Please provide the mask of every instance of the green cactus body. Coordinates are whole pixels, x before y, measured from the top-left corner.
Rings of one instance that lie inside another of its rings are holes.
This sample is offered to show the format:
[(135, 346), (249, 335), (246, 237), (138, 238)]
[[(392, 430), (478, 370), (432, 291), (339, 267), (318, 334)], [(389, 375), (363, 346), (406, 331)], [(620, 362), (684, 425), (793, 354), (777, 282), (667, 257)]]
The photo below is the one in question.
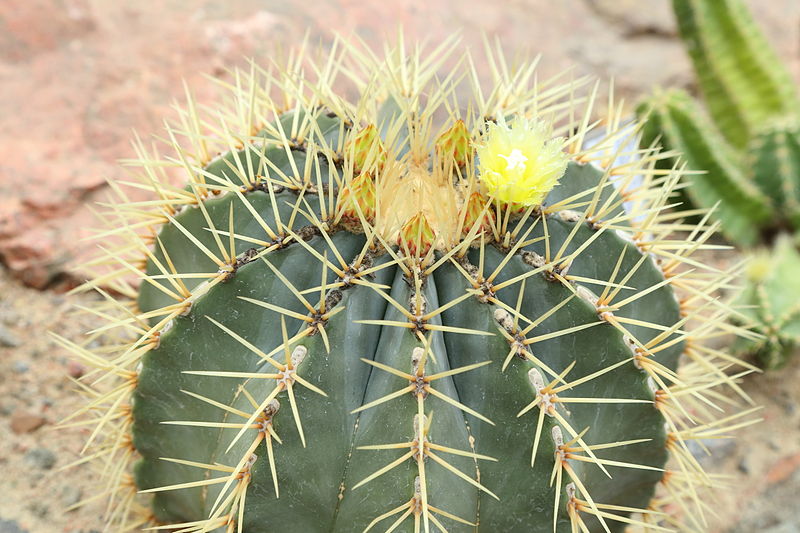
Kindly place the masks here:
[(786, 227), (800, 227), (800, 125), (795, 120), (784, 122), (772, 122), (754, 136), (749, 147), (747, 167), (754, 183), (758, 188), (771, 196), (774, 205), (778, 206), (782, 225)]
[(764, 35), (758, 29), (741, 0), (672, 0), (679, 29), (695, 68), (709, 110), (723, 135), (737, 148), (745, 148), (756, 128), (766, 120), (797, 112), (798, 100), (790, 74), (779, 61)]
[[(121, 268), (87, 283), (86, 287), (109, 286), (132, 301), (105, 300), (98, 313), (133, 339), (95, 355), (62, 339), (62, 343), (107, 373), (90, 400), (107, 411), (91, 441), (119, 460), (109, 525), (123, 531), (154, 524), (184, 531), (272, 532), (433, 531), (619, 532), (632, 524), (654, 529), (700, 530), (705, 521), (690, 496), (708, 482), (685, 445), (696, 433), (721, 429), (702, 402), (713, 387), (732, 382), (721, 369), (731, 357), (699, 346), (723, 318), (726, 307), (709, 295), (725, 280), (690, 257), (712, 233), (701, 226), (679, 241), (667, 237), (677, 227), (664, 212), (681, 174), (653, 170), (661, 155), (650, 150), (622, 168), (608, 162), (621, 133), (613, 130), (591, 149), (583, 149), (591, 106), (569, 110), (576, 123), (553, 126), (580, 85), (540, 91), (530, 67), (498, 70), (489, 91), (476, 91), (470, 115), (453, 112), (437, 123), (459, 73), (436, 78), (442, 50), (423, 60), (399, 48), (382, 58), (354, 51), (313, 69), (321, 78), (301, 80), (301, 68), (236, 81), (237, 106), (221, 132), (202, 132), (193, 105), (169, 136), (189, 187), (168, 186), (160, 164), (146, 163), (143, 178), (160, 202), (114, 204), (111, 233), (130, 239), (112, 254)], [(338, 97), (331, 86), (340, 68), (362, 93), (355, 104)], [(207, 157), (215, 134), (223, 156)], [(689, 333), (695, 319), (704, 324), (696, 336)], [(273, 102), (264, 86), (283, 91)], [(685, 509), (673, 517), (661, 508)]]
[[(659, 93), (640, 104), (636, 110), (640, 118), (648, 117), (642, 138), (643, 146), (660, 145), (665, 149), (678, 151), (689, 169), (698, 172), (683, 193), (684, 208), (716, 208), (715, 214), (721, 224), (721, 231), (730, 241), (741, 246), (772, 245), (781, 234), (796, 235), (800, 224), (800, 101), (790, 73), (780, 62), (740, 0), (672, 0), (680, 32), (694, 65), (705, 105), (713, 121), (709, 120), (704, 110), (683, 91)], [(764, 355), (760, 342), (745, 342), (768, 367), (779, 366), (795, 347), (795, 335), (789, 331), (791, 320), (767, 321), (780, 331), (769, 332), (762, 317), (751, 317), (755, 333), (766, 335), (769, 346), (782, 346)], [(751, 303), (782, 299), (788, 287), (758, 282), (748, 278), (740, 301)], [(773, 253), (776, 270), (786, 253), (776, 248)], [(675, 158), (659, 162), (661, 169), (681, 163)], [(774, 298), (768, 294), (754, 299), (753, 294), (778, 291)], [(793, 292), (792, 299), (800, 298), (800, 292)], [(770, 316), (774, 310), (763, 309)]]
[[(650, 101), (640, 105), (639, 113), (650, 117), (643, 129), (643, 144), (660, 143), (678, 152), (691, 169), (701, 169), (706, 172), (691, 176), (685, 194), (692, 204), (707, 209), (718, 207), (715, 214), (720, 219), (724, 233), (744, 244), (753, 244), (759, 240), (759, 228), (770, 223), (773, 216), (772, 199), (746, 175), (736, 149), (727, 144), (711, 122), (705, 117), (702, 108), (683, 91), (675, 90), (652, 97)], [(661, 166), (675, 165), (675, 161), (664, 161)]]
[(796, 296), (800, 291), (800, 282), (797, 278), (796, 274), (800, 268), (800, 253), (796, 250), (796, 245), (788, 235), (781, 235), (772, 249), (757, 250), (748, 267), (747, 276), (748, 281), (739, 297), (743, 317), (753, 330), (762, 336), (751, 340), (741, 339), (738, 343), (738, 349), (756, 354), (765, 368), (779, 368), (786, 364), (792, 350), (800, 341), (800, 308)]

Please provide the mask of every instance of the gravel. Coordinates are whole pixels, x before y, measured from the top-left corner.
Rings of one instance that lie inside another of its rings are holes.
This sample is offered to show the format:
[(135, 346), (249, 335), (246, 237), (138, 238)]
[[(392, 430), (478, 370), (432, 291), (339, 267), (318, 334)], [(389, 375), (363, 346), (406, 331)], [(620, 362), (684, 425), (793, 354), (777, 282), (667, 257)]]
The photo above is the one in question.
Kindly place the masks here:
[(21, 343), (18, 337), (7, 328), (0, 323), (0, 346), (10, 348), (20, 347)]
[(800, 533), (800, 524), (794, 523), (783, 523), (783, 524), (763, 530), (762, 533)]
[(52, 469), (56, 462), (56, 455), (51, 451), (46, 448), (40, 448), (35, 448), (27, 452), (24, 457), (24, 461), (34, 467), (43, 470), (48, 470)]
[(21, 528), (17, 522), (13, 520), (5, 520), (0, 517), (0, 533), (29, 533), (28, 530)]
[[(82, 490), (79, 487), (71, 486), (66, 486), (62, 492), (62, 502), (65, 508), (68, 508), (79, 503), (81, 501), (83, 494)], [(71, 509), (74, 511), (78, 509)]]

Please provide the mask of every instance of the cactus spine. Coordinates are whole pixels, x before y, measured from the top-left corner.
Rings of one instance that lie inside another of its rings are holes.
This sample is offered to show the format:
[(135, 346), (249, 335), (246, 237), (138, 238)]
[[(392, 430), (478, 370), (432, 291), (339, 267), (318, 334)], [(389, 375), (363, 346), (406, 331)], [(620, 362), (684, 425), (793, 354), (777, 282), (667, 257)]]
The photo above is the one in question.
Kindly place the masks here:
[[(702, 222), (684, 240), (668, 236), (681, 225), (665, 210), (682, 174), (654, 168), (661, 154), (641, 149), (634, 163), (614, 166), (615, 146), (636, 129), (619, 129), (619, 115), (611, 112), (609, 133), (590, 149), (584, 148), (596, 89), (579, 97), (586, 83), (537, 83), (533, 63), (510, 69), (498, 51), (488, 49), (493, 83), (481, 88), (474, 70), (438, 73), (455, 45), (451, 41), (428, 53), (399, 46), (382, 57), (344, 42), (322, 63), (298, 55), (284, 69), (238, 73), (228, 86), (234, 105), (209, 118), (200, 118), (192, 104), (168, 130), (170, 156), (159, 157), (138, 144), (141, 183), (156, 200), (130, 202), (119, 185), (103, 239), (126, 238), (96, 263), (107, 268), (84, 286), (106, 296), (95, 312), (106, 322), (97, 332), (119, 331), (120, 343), (94, 353), (61, 338), (61, 343), (94, 365), (87, 409), (96, 425), (90, 443), (111, 466), (109, 527), (123, 531), (149, 526), (190, 531), (264, 532), (365, 531), (621, 531), (630, 524), (651, 530), (704, 530), (703, 505), (695, 494), (714, 483), (691, 456), (687, 443), (742, 423), (749, 411), (736, 410), (724, 419), (709, 410), (720, 386), (737, 384), (722, 369), (738, 361), (701, 343), (716, 334), (729, 309), (711, 294), (732, 278), (690, 258), (714, 232)], [(465, 78), (473, 93), (466, 113), (453, 101)], [(171, 184), (164, 169), (177, 168), (189, 182), (183, 189)], [(361, 95), (352, 103), (333, 89), (340, 83)]]
[[(659, 92), (639, 106), (638, 115), (648, 118), (642, 138), (645, 145), (659, 142), (664, 148), (680, 152), (689, 169), (706, 172), (693, 175), (684, 193), (685, 205), (716, 209), (723, 234), (731, 241), (742, 246), (770, 245), (778, 234), (789, 233), (792, 237), (780, 238), (773, 267), (791, 262), (794, 268), (800, 268), (796, 255), (788, 252), (785, 243), (797, 238), (800, 220), (800, 100), (790, 74), (780, 62), (740, 0), (672, 0), (680, 32), (694, 65), (707, 112), (683, 90)], [(758, 354), (767, 367), (781, 366), (796, 342), (790, 328), (776, 333), (783, 341), (775, 342), (776, 332), (791, 322), (767, 320), (773, 313), (765, 311), (757, 314), (746, 313), (754, 331), (772, 340), (741, 344), (742, 349)], [(753, 292), (762, 292), (772, 285), (757, 283), (751, 276), (747, 282), (755, 285), (746, 288), (742, 303), (753, 304)], [(676, 164), (675, 160), (663, 160), (662, 167)], [(785, 291), (785, 286), (774, 290)]]

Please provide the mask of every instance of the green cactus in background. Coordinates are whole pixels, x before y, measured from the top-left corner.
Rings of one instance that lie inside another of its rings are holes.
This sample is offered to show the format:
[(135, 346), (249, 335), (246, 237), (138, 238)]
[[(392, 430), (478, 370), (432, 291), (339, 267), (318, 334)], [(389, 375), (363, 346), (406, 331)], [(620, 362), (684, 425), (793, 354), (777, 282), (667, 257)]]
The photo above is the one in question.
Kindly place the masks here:
[(751, 351), (756, 354), (766, 367), (775, 368), (785, 363), (792, 351), (800, 342), (800, 301), (797, 296), (800, 292), (800, 278), (798, 272), (800, 257), (795, 243), (785, 235), (781, 235), (771, 249), (761, 249), (756, 252), (749, 265), (746, 274), (747, 283), (740, 297), (742, 308), (741, 312), (747, 323), (760, 324), (759, 331), (764, 334), (761, 338), (748, 341), (740, 339), (741, 349)]
[[(586, 149), (594, 95), (583, 79), (563, 86), (536, 80), (534, 62), (511, 69), (497, 50), (488, 49), (493, 81), (486, 87), (465, 55), (454, 72), (440, 72), (457, 44), (449, 41), (433, 51), (389, 49), (385, 56), (338, 41), (328, 60), (314, 61), (300, 54), (282, 68), (236, 73), (224, 86), (233, 103), (202, 117), (192, 102), (166, 133), (169, 156), (153, 154), (139, 142), (135, 189), (151, 192), (151, 200), (130, 200), (124, 184), (115, 184), (96, 278), (82, 286), (104, 296), (92, 312), (104, 322), (85, 341), (116, 333), (119, 342), (93, 351), (59, 337), (58, 341), (96, 368), (83, 379), (89, 403), (81, 412), (94, 427), (86, 453), (102, 462), (108, 481), (108, 528), (123, 531), (149, 527), (181, 531), (274, 532), (448, 531), (527, 532), (622, 531), (631, 524), (647, 531), (706, 531), (700, 490), (714, 485), (686, 444), (745, 423), (750, 410), (716, 411), (717, 387), (738, 385), (723, 369), (744, 363), (702, 344), (723, 326), (729, 308), (713, 294), (733, 278), (692, 258), (714, 232), (704, 221), (676, 240), (669, 235), (688, 227), (666, 211), (682, 173), (658, 170), (659, 152), (636, 149), (636, 162), (616, 165), (619, 141), (638, 135), (613, 114), (605, 137)], [(472, 87), (472, 100), (463, 108), (453, 98)], [(189, 186), (176, 187), (172, 171), (180, 172)]]
[[(740, 0), (672, 0), (680, 32), (694, 65), (706, 109), (681, 90), (659, 92), (639, 105), (637, 112), (641, 118), (648, 117), (642, 136), (643, 145), (661, 144), (665, 149), (678, 151), (690, 169), (705, 172), (692, 175), (691, 185), (683, 190), (684, 207), (716, 208), (722, 232), (730, 241), (741, 246), (770, 245), (779, 234), (787, 233), (796, 241), (800, 227), (800, 99), (790, 74), (780, 62)], [(781, 342), (741, 343), (742, 350), (757, 354), (766, 367), (781, 366), (795, 345), (790, 320), (775, 322), (767, 319), (775, 310), (764, 309), (751, 315), (752, 329), (770, 340), (780, 336)], [(787, 288), (766, 283), (746, 287), (742, 298), (743, 304), (784, 298)], [(761, 255), (777, 254), (773, 260), (793, 273), (800, 269), (798, 258), (783, 247)], [(754, 300), (753, 294), (773, 290), (785, 293), (763, 295)], [(662, 169), (677, 164), (674, 159), (660, 162)], [(799, 291), (792, 294), (793, 301), (800, 298)], [(774, 327), (787, 330), (775, 332)]]

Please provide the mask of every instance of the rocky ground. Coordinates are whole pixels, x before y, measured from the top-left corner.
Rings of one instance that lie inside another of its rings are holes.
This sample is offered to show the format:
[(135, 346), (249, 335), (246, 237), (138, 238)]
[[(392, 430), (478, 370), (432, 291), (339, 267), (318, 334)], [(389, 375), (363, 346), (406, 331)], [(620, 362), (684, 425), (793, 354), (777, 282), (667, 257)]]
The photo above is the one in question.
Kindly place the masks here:
[(73, 305), (92, 297), (74, 298), (52, 291), (40, 291), (24, 287), (5, 272), (0, 272), (0, 473), (0, 533), (88, 532), (103, 529), (98, 517), (99, 507), (95, 505), (79, 511), (67, 511), (69, 507), (90, 496), (98, 489), (98, 478), (89, 466), (61, 470), (76, 459), (88, 434), (84, 429), (57, 430), (54, 426), (78, 409), (81, 402), (69, 377), (80, 377), (85, 369), (79, 364), (68, 359), (64, 350), (58, 347), (48, 335), (49, 331), (77, 340), (90, 324), (75, 312)]
[[(6, 0), (0, 3), (0, 444), (0, 533), (88, 532), (102, 529), (97, 505), (78, 511), (66, 511), (74, 503), (95, 493), (98, 483), (90, 467), (60, 470), (78, 457), (86, 431), (53, 430), (54, 426), (79, 405), (69, 379), (83, 372), (45, 333), (50, 330), (76, 340), (91, 324), (71, 307), (89, 297), (66, 297), (61, 293), (80, 273), (77, 267), (91, 246), (81, 240), (91, 228), (90, 206), (106, 194), (105, 179), (123, 177), (116, 160), (132, 155), (129, 144), (132, 128), (145, 135), (160, 132), (162, 116), (171, 116), (170, 104), (182, 95), (181, 80), (185, 78), (200, 102), (211, 102), (211, 85), (203, 75), (226, 77), (225, 69), (245, 63), (246, 56), (266, 61), (279, 47), (291, 47), (308, 31), (313, 42), (330, 43), (334, 33), (357, 34), (375, 45), (402, 24), (409, 38), (426, 37), (434, 42), (460, 29), (465, 45), (479, 49), (482, 33), (499, 36), (511, 54), (525, 50), (543, 53), (542, 77), (573, 66), (577, 75), (615, 76), (618, 91), (632, 102), (655, 85), (693, 87), (689, 66), (678, 40), (666, 0), (497, 0), (489, 3), (434, 0), (277, 2), (269, 0), (108, 2), (104, 0)], [(708, 531), (789, 533), (800, 532), (800, 512), (794, 501), (800, 492), (800, 357), (785, 370), (768, 375), (747, 378), (743, 387), (764, 407), (764, 422), (741, 431), (740, 440), (712, 442), (716, 458), (706, 460), (710, 469), (730, 475), (729, 488), (708, 504), (718, 513)], [(748, 1), (779, 53), (800, 80), (800, 4), (795, 0)]]

